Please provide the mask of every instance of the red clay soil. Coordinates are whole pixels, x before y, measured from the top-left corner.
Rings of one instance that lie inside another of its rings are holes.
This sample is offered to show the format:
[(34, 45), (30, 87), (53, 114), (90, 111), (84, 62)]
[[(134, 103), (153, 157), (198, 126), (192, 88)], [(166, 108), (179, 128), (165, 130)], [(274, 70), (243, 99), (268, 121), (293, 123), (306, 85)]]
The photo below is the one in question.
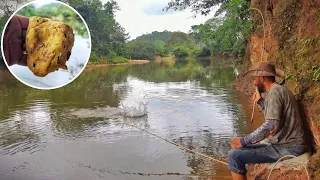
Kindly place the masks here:
[[(307, 175), (303, 167), (300, 168), (300, 170), (295, 170), (291, 167), (281, 167), (281, 168), (277, 170), (273, 170), (271, 176), (270, 175), (270, 180), (289, 180), (287, 179), (293, 180), (297, 179), (298, 180), (303, 179), (301, 180), (307, 179)], [(256, 164), (254, 165), (247, 165), (248, 173), (247, 175), (248, 179), (262, 180), (266, 180), (268, 176), (270, 171), (266, 167), (270, 164)], [(254, 88), (251, 81), (249, 77), (240, 76), (233, 84), (234, 88), (238, 90), (240, 94), (241, 93), (244, 94), (246, 97), (250, 99), (250, 98), (254, 92)], [(314, 162), (313, 163), (309, 163), (308, 168), (309, 168), (309, 174), (313, 175), (310, 179), (318, 179), (315, 177), (320, 177), (319, 175), (315, 176), (312, 172), (311, 174), (310, 171), (315, 172), (315, 168), (316, 170), (320, 164), (320, 160), (319, 155), (315, 154), (311, 158), (310, 162)], [(247, 123), (251, 123), (253, 122), (249, 122)]]
[[(262, 21), (260, 14), (256, 12), (252, 12), (252, 18), (255, 25), (247, 47), (246, 55), (243, 66), (244, 71), (248, 70), (254, 64), (262, 60), (271, 62), (286, 72), (287, 79), (285, 84), (296, 96), (301, 106), (306, 125), (311, 129), (311, 133), (314, 137), (314, 148), (318, 149), (320, 142), (320, 79), (316, 77), (319, 72), (320, 66), (320, 0), (251, 0), (251, 6), (262, 11), (265, 21), (265, 39), (263, 34)], [(284, 179), (307, 179), (304, 170), (298, 171), (292, 169), (284, 168), (283, 169), (274, 171), (271, 179), (275, 179), (279, 180)], [(242, 93), (250, 97), (255, 92), (250, 78), (240, 75), (234, 83), (234, 87)], [(320, 151), (313, 154), (308, 164), (308, 170), (310, 175), (310, 179), (320, 179)], [(256, 176), (256, 179), (267, 179), (268, 173), (261, 164), (249, 167), (249, 174), (251, 179)], [(305, 142), (312, 143), (312, 138), (308, 137)]]

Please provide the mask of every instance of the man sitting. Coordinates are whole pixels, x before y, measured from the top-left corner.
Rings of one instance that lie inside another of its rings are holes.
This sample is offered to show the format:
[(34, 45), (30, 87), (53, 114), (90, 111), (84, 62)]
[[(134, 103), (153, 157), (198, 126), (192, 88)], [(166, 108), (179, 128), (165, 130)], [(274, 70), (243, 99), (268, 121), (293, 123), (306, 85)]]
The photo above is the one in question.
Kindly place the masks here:
[(286, 155), (291, 155), (298, 156), (307, 151), (307, 147), (304, 142), (304, 132), (302, 118), (300, 114), (298, 104), (292, 92), (287, 88), (276, 83), (275, 76), (283, 77), (284, 73), (280, 70), (276, 70), (274, 65), (273, 65), (268, 62), (258, 62), (251, 70), (245, 73), (251, 75), (254, 79), (254, 84), (260, 92), (265, 92), (267, 94), (264, 100), (259, 93), (255, 93), (254, 97), (254, 101), (261, 106), (264, 111), (265, 122), (252, 133), (244, 137), (236, 137), (230, 141), (231, 147), (232, 148), (228, 153), (228, 161), (232, 176), (234, 180), (245, 180), (247, 171), (245, 167), (246, 164), (267, 163), (271, 163), (275, 162), (282, 157)]

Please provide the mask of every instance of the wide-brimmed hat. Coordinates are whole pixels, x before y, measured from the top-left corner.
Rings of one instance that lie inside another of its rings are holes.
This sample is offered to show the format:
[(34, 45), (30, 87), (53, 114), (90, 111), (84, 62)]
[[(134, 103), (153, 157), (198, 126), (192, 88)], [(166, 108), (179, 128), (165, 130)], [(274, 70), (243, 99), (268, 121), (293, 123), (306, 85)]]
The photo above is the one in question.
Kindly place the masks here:
[(284, 71), (280, 70), (281, 69), (276, 69), (274, 65), (267, 61), (261, 61), (257, 63), (249, 70), (249, 71), (245, 73), (245, 75), (256, 76), (272, 76), (285, 77), (285, 75)]

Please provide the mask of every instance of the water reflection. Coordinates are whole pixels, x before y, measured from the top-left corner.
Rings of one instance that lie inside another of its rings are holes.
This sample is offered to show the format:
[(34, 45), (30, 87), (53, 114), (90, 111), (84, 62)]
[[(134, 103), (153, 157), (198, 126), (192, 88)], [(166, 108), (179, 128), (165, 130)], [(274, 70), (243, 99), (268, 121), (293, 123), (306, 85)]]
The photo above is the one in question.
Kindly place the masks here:
[[(186, 152), (153, 136), (125, 124), (124, 122), (134, 125), (181, 144), (187, 147), (220, 159), (225, 159), (228, 148), (228, 141), (236, 135), (246, 133), (247, 129), (244, 125), (241, 106), (237, 103), (235, 94), (229, 86), (235, 76), (232, 68), (221, 68), (197, 61), (179, 61), (177, 62), (155, 63), (133, 66), (123, 66), (87, 69), (72, 83), (65, 87), (50, 91), (40, 91), (29, 88), (16, 81), (9, 73), (1, 72), (0, 131), (0, 161), (3, 168), (0, 172), (1, 179), (24, 179), (41, 179), (37, 174), (42, 174), (49, 179), (65, 178), (88, 179), (155, 179), (160, 178), (173, 179), (200, 177), (207, 180), (217, 176), (231, 177), (226, 167), (194, 154)], [(139, 117), (129, 117), (125, 115), (124, 109), (129, 106), (140, 109), (141, 104), (145, 105), (147, 115)], [(27, 177), (25, 170), (15, 169), (17, 165), (11, 162), (21, 163), (28, 162), (28, 169)], [(75, 175), (79, 171), (84, 173)]]

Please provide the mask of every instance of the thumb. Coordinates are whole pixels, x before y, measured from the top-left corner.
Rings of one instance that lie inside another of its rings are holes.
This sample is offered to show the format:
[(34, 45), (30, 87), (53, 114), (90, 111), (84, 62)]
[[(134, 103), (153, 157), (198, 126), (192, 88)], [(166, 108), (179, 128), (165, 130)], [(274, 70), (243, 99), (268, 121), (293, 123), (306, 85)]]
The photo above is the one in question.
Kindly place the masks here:
[(258, 95), (259, 93), (258, 87), (256, 87), (255, 91)]
[(255, 91), (252, 97), (252, 100), (255, 100), (257, 95), (257, 93)]

